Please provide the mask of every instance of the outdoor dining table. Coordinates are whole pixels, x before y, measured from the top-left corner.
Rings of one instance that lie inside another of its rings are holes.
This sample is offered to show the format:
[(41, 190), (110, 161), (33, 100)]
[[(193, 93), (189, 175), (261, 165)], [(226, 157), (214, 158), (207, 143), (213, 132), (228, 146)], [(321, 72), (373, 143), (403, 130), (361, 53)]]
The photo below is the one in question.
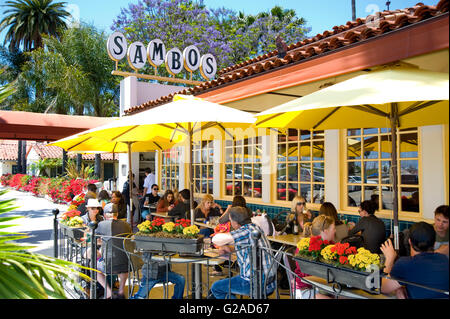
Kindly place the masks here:
[(296, 247), (298, 242), (304, 237), (301, 235), (285, 234), (287, 235), (280, 235), (268, 236), (266, 237), (270, 240), (269, 241), (280, 243), (286, 248), (286, 246), (292, 246)]
[(151, 216), (158, 217), (170, 220), (171, 221), (173, 221), (175, 217), (173, 216), (169, 216), (168, 213), (163, 213), (154, 212), (150, 213)]
[(307, 276), (302, 278), (302, 282), (303, 281), (315, 287), (325, 291), (334, 295), (337, 297), (342, 297), (354, 299), (396, 299), (395, 295), (375, 294), (370, 293), (364, 290), (360, 289), (353, 288), (342, 285), (337, 285), (334, 283), (327, 283), (326, 279), (314, 276)]

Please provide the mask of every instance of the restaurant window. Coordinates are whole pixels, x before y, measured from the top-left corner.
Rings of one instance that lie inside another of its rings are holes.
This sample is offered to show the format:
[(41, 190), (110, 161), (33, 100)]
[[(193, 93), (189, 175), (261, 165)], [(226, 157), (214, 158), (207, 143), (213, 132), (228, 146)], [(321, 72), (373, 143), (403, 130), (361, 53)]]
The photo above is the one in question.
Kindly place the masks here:
[(262, 166), (261, 162), (262, 154), (262, 137), (259, 136), (245, 139), (237, 140), (226, 139), (224, 148), (225, 150), (225, 196), (231, 196), (240, 195), (251, 198), (262, 198)]
[(279, 133), (278, 136), (277, 148), (276, 199), (282, 201), (290, 201), (298, 194), (304, 197), (308, 203), (323, 203), (325, 199), (325, 172), (324, 131), (288, 129), (286, 134)]
[(202, 194), (213, 194), (213, 175), (214, 153), (214, 145), (212, 139), (207, 141), (203, 141), (195, 142), (193, 146), (193, 165), (194, 187), (194, 192)]
[(179, 176), (180, 168), (181, 152), (181, 148), (177, 147), (166, 150), (162, 151), (161, 172), (161, 183), (160, 187), (164, 190), (179, 190)]
[[(363, 200), (371, 200), (376, 202), (380, 210), (393, 210), (392, 195), (392, 187), (390, 175), (391, 167), (391, 160), (392, 140), (389, 128), (366, 128), (362, 129), (346, 129), (346, 168), (345, 173), (346, 207), (357, 207)], [(420, 185), (419, 174), (419, 159), (418, 132), (417, 128), (406, 128), (398, 131), (398, 168), (397, 172), (398, 180), (399, 212), (419, 212)]]

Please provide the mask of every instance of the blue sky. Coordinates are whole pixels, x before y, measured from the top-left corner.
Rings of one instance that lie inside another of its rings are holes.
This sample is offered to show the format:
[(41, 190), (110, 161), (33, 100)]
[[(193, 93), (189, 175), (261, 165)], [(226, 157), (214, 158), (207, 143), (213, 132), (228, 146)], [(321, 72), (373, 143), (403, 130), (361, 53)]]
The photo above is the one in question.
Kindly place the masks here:
[[(238, 11), (242, 11), (248, 14), (254, 14), (262, 11), (266, 11), (276, 5), (280, 5), (284, 8), (295, 9), (297, 15), (307, 19), (307, 26), (313, 29), (307, 36), (313, 36), (326, 30), (331, 30), (332, 26), (344, 24), (351, 19), (351, 0), (204, 0), (205, 5), (212, 8), (224, 7)], [(66, 0), (69, 11), (74, 12), (73, 16), (79, 16), (82, 21), (94, 24), (97, 28), (105, 30), (107, 33), (111, 33), (110, 27), (114, 18), (120, 13), (120, 9), (128, 6), (128, 3), (137, 3), (137, 0)], [(386, 0), (356, 0), (356, 17), (364, 17), (379, 10), (386, 10)], [(390, 8), (395, 9), (404, 8), (412, 6), (419, 2), (422, 2), (427, 5), (433, 5), (437, 4), (439, 0), (391, 0)], [(5, 32), (0, 33), (0, 42), (3, 42)], [(4, 8), (0, 6), (0, 18), (3, 17)], [(0, 4), (4, 4), (6, 0), (0, 0)], [(59, 2), (63, 0), (55, 0)]]

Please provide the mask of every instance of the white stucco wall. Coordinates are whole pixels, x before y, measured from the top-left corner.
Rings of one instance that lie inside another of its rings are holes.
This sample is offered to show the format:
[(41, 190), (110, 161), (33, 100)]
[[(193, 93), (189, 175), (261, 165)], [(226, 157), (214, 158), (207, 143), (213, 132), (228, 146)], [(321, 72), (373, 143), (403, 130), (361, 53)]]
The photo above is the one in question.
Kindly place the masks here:
[(420, 171), (420, 177), (422, 186), (421, 199), (421, 210), (423, 213), (423, 217), (427, 219), (433, 219), (435, 208), (446, 203), (445, 194), (445, 181), (444, 152), (443, 125), (434, 125), (432, 126), (424, 126), (419, 129), (421, 150), (420, 157), (422, 168)]
[[(125, 77), (120, 83), (120, 115), (123, 116), (125, 110), (131, 107), (133, 107), (154, 99), (182, 90), (182, 86), (165, 85), (154, 83), (142, 82), (138, 81), (137, 77)], [(125, 172), (128, 172), (128, 154), (119, 154), (119, 168), (117, 176), (118, 176), (118, 190), (122, 190), (124, 184), (127, 179), (126, 173), (124, 177), (122, 168), (125, 164)], [(132, 153), (132, 170), (137, 179), (139, 175), (139, 153)], [(155, 174), (158, 181), (158, 163), (156, 160), (158, 156), (157, 152), (155, 160)]]

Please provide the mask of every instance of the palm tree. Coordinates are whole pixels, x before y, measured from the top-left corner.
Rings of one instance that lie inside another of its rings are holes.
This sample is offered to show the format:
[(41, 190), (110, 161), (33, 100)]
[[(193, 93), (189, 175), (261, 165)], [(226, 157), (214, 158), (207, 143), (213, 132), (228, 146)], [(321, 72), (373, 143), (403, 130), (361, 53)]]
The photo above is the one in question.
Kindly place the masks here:
[(67, 27), (66, 22), (63, 20), (71, 15), (63, 9), (66, 2), (52, 3), (53, 0), (12, 0), (7, 2), (4, 6), (9, 8), (3, 12), (6, 15), (0, 23), (0, 32), (9, 27), (5, 37), (5, 43), (9, 42), (9, 48), (16, 48), (23, 44), (23, 51), (29, 51), (43, 46), (42, 38), (42, 34), (47, 34), (59, 37), (59, 30)]
[[(14, 242), (28, 237), (22, 233), (16, 233), (1, 231), (0, 236), (0, 299), (45, 299), (52, 298), (63, 299), (67, 298), (63, 285), (63, 281), (68, 281), (80, 289), (79, 285), (73, 278), (74, 274), (80, 276), (87, 281), (91, 279), (79, 271), (82, 269), (88, 269), (72, 262), (61, 260), (43, 255), (29, 252), (27, 250), (34, 247), (16, 243)], [(7, 213), (15, 209), (14, 204), (14, 199), (4, 200), (0, 199), (0, 215)], [(3, 224), (22, 217), (9, 216), (0, 216), (0, 228), (4, 229), (15, 225)], [(0, 193), (0, 197), (7, 192), (3, 189)]]

